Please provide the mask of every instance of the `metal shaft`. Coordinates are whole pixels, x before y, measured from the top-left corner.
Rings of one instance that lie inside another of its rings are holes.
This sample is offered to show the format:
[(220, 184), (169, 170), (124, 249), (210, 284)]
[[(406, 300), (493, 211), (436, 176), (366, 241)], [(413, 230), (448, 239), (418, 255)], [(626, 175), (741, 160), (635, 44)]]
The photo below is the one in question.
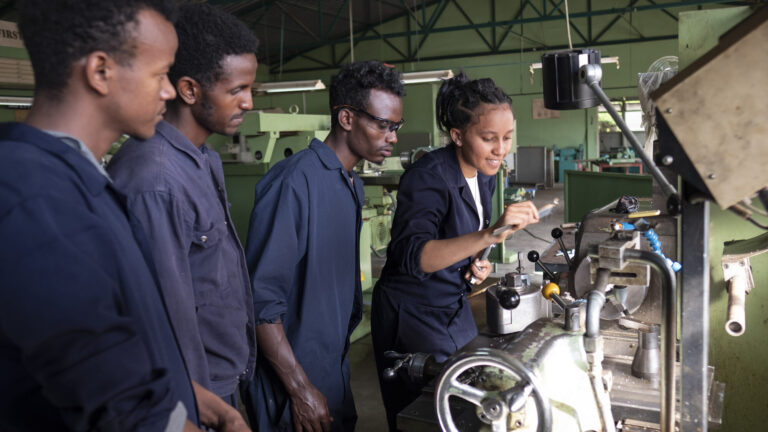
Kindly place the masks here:
[(599, 82), (602, 76), (602, 70), (599, 64), (588, 64), (581, 67), (580, 78), (590, 87), (614, 120), (630, 143), (650, 173), (659, 184), (666, 197), (677, 194), (676, 190), (668, 181), (646, 153), (635, 136), (630, 130), (601, 88)]
[(648, 264), (661, 275), (662, 287), (662, 310), (663, 324), (662, 339), (661, 392), (662, 396), (661, 411), (661, 432), (675, 432), (675, 372), (676, 352), (675, 345), (677, 328), (676, 323), (677, 299), (675, 275), (673, 271), (662, 257), (652, 252), (637, 250), (625, 250), (625, 257), (628, 261)]
[(573, 264), (569, 255), (568, 250), (565, 246), (564, 242), (561, 237), (557, 239), (557, 240), (563, 253), (569, 269), (573, 269)]

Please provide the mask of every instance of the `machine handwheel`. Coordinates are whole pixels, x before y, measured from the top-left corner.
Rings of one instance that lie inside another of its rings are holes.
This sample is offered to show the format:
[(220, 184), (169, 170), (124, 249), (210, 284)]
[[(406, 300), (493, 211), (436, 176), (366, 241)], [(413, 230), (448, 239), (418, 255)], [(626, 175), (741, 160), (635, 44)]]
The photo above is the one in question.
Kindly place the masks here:
[[(519, 406), (520, 401), (509, 403), (515, 397), (513, 393), (526, 392), (525, 399), (530, 395), (534, 397), (538, 418), (538, 432), (551, 432), (552, 416), (550, 403), (536, 377), (522, 362), (503, 351), (493, 349), (483, 348), (473, 352), (461, 355), (448, 364), (439, 378), (435, 395), (435, 405), (438, 421), (442, 431), (458, 432), (450, 410), (450, 397), (459, 397), (479, 407), (484, 422), (489, 423), (494, 432), (506, 432), (510, 404)], [(515, 376), (525, 385), (516, 385), (512, 388), (500, 391), (487, 391), (459, 381), (459, 377), (471, 368), (493, 367)]]

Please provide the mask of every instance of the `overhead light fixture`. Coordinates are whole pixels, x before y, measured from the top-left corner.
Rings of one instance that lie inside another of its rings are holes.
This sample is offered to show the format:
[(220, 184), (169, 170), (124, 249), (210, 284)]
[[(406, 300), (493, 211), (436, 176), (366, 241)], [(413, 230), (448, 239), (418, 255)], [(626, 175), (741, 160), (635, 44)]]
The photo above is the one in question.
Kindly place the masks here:
[(449, 79), (454, 77), (452, 70), (440, 70), (436, 71), (411, 72), (402, 74), (402, 81), (404, 84), (408, 84), (432, 82)]
[(272, 93), (285, 92), (310, 91), (321, 90), (326, 88), (322, 81), (318, 79), (318, 80), (289, 81), (279, 82), (273, 82), (261, 83), (255, 86), (254, 91), (259, 92)]
[(0, 97), (0, 106), (9, 106), (28, 107), (32, 105), (33, 99), (32, 97)]

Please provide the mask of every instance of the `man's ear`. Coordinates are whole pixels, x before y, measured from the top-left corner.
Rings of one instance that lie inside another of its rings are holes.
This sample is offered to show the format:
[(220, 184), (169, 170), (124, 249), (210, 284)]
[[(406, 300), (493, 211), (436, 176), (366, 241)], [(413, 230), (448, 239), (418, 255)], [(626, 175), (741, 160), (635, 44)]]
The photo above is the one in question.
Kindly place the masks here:
[(455, 128), (451, 128), (449, 132), (452, 142), (454, 142), (457, 146), (461, 147), (462, 145), (462, 135), (460, 130)]
[(187, 105), (194, 105), (201, 100), (202, 92), (202, 86), (194, 79), (187, 76), (183, 76), (176, 82), (176, 90), (179, 98)]
[(353, 116), (352, 113), (349, 109), (342, 109), (337, 112), (337, 119), (340, 126), (347, 132), (351, 131), (352, 127), (352, 120)]
[(83, 65), (83, 71), (87, 85), (99, 94), (103, 96), (109, 94), (110, 84), (115, 80), (115, 72), (117, 64), (113, 58), (103, 51), (94, 51), (84, 58)]

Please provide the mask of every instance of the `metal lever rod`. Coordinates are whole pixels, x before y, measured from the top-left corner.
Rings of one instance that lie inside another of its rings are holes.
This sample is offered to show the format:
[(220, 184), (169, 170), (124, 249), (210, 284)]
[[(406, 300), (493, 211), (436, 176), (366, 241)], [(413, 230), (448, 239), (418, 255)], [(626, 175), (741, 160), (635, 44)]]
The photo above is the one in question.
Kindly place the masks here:
[(630, 130), (601, 88), (599, 83), (602, 77), (602, 70), (600, 64), (588, 64), (581, 67), (580, 72), (580, 77), (581, 81), (588, 85), (600, 100), (602, 104), (612, 117), (632, 146), (638, 156), (643, 162), (650, 173), (659, 184), (666, 197), (677, 194), (676, 190), (667, 180), (652, 160), (646, 153), (635, 136)]
[(543, 270), (550, 278), (550, 280), (555, 281), (556, 277), (554, 273), (544, 264), (540, 261), (540, 257), (538, 252), (534, 250), (528, 252), (527, 258), (530, 262), (534, 263), (538, 263)]
[(556, 227), (551, 232), (552, 237), (558, 241), (560, 248), (563, 253), (570, 271), (573, 270), (573, 264), (567, 249), (562, 238), (563, 232), (561, 229)]

